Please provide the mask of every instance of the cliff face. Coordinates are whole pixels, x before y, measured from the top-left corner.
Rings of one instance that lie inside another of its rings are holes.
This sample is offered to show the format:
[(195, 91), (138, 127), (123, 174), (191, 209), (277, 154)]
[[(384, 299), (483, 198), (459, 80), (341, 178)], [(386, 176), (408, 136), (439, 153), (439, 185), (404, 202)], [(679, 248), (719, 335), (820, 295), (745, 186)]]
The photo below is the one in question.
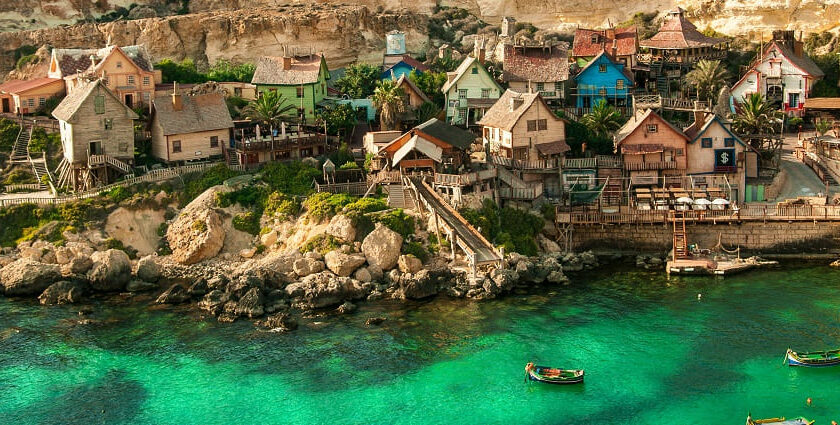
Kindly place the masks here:
[(100, 47), (109, 42), (116, 45), (145, 44), (154, 61), (166, 58), (180, 60), (186, 57), (192, 58), (200, 64), (211, 64), (221, 58), (236, 62), (253, 61), (261, 55), (281, 55), (283, 45), (311, 47), (326, 54), (330, 67), (341, 66), (357, 60), (373, 62), (381, 61), (386, 32), (398, 28), (406, 32), (409, 50), (420, 51), (429, 38), (425, 34), (427, 18), (416, 14), (371, 13), (366, 7), (353, 6), (341, 7), (296, 6), (279, 9), (253, 9), (112, 22), (103, 24), (85, 24), (30, 31), (0, 33), (0, 71), (5, 73), (14, 68), (12, 50), (24, 45), (42, 46), (46, 44), (63, 47)]

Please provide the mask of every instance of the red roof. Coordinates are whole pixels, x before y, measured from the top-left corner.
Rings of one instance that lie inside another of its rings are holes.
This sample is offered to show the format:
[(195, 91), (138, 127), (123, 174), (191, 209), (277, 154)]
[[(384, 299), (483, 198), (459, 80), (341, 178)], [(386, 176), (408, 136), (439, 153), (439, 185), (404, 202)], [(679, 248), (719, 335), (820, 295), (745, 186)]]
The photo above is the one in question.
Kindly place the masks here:
[(706, 36), (697, 30), (696, 26), (685, 18), (683, 9), (679, 8), (670, 12), (663, 22), (658, 33), (649, 39), (644, 40), (640, 43), (641, 47), (661, 49), (682, 49), (713, 46), (724, 42), (727, 40)]
[(555, 82), (569, 80), (569, 63), (567, 55), (567, 44), (549, 47), (533, 47), (504, 45), (504, 80), (509, 81)]
[(22, 93), (26, 91), (44, 86), (61, 80), (62, 79), (43, 77), (31, 80), (14, 80), (8, 81), (0, 85), (0, 92), (15, 94)]
[(607, 49), (611, 51), (614, 46), (616, 49), (614, 56), (629, 56), (637, 53), (638, 47), (637, 31), (635, 26), (623, 28), (615, 28), (607, 30), (599, 30), (579, 28), (575, 31), (572, 56), (575, 57), (592, 57)]

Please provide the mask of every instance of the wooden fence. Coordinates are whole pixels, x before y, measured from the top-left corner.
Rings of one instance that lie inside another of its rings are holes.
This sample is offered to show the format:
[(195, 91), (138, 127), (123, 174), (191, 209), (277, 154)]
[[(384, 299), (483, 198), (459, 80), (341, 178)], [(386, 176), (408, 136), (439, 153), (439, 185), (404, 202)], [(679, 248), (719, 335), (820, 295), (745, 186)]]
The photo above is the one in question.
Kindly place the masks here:
[(369, 187), (367, 182), (334, 183), (328, 184), (320, 184), (316, 182), (315, 187), (317, 192), (327, 192), (335, 194), (340, 193), (344, 193), (356, 196), (361, 196), (366, 194)]
[[(702, 222), (707, 223), (753, 221), (761, 222), (770, 221), (840, 221), (840, 206), (832, 205), (773, 205), (747, 204), (737, 209), (731, 208), (716, 210), (692, 210), (684, 211), (686, 222)], [(673, 222), (673, 210), (659, 210), (595, 211), (578, 210), (568, 211), (559, 206), (556, 214), (558, 223), (573, 224), (664, 224)]]

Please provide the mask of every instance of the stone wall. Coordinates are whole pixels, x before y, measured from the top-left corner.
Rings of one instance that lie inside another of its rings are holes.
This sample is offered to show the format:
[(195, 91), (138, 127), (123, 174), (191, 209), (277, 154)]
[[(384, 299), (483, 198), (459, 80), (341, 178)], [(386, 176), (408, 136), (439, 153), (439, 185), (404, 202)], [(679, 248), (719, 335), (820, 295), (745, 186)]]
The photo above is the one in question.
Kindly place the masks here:
[[(697, 244), (702, 248), (714, 248), (719, 240), (725, 249), (730, 250), (740, 247), (747, 251), (769, 253), (815, 253), (840, 248), (840, 223), (788, 222), (746, 222), (739, 224), (699, 224), (687, 226), (687, 238), (690, 244)], [(596, 226), (575, 226), (572, 235), (573, 250), (596, 249), (594, 250), (633, 250), (643, 252), (654, 252), (667, 251), (672, 248), (672, 227), (663, 225), (600, 225)]]

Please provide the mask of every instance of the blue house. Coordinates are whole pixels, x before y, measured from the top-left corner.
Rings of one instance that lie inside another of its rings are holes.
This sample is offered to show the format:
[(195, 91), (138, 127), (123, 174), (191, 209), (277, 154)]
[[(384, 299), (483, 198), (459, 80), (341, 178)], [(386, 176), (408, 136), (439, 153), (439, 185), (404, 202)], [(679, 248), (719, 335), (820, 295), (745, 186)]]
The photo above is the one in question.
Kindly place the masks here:
[(633, 76), (622, 62), (615, 61), (603, 50), (579, 72), (575, 79), (577, 86), (577, 96), (576, 107), (581, 108), (590, 108), (603, 98), (608, 104), (616, 106), (629, 106), (634, 80)]
[(402, 55), (386, 55), (384, 60), (383, 67), (384, 70), (381, 76), (382, 80), (390, 79), (397, 80), (403, 75), (407, 78), (412, 70), (415, 70), (419, 75), (430, 68), (428, 66), (406, 54)]

